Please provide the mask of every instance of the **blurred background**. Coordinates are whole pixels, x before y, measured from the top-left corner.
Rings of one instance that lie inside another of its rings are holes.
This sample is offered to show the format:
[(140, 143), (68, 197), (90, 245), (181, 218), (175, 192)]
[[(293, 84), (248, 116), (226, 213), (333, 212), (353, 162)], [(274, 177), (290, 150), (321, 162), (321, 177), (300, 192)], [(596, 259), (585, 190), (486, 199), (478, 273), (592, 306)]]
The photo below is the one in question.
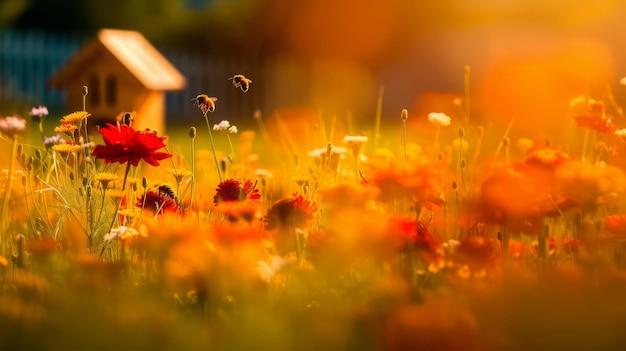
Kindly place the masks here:
[[(512, 118), (525, 121), (520, 127), (535, 131), (558, 131), (568, 116), (568, 101), (581, 93), (601, 100), (611, 88), (618, 102), (624, 99), (626, 87), (617, 84), (626, 73), (626, 38), (623, 34), (626, 3), (618, 0), (577, 1), (555, 0), (448, 0), (437, 1), (381, 0), (113, 0), (104, 1), (59, 0), (0, 0), (0, 96), (4, 114), (14, 113), (9, 106), (43, 104), (62, 112), (65, 96), (48, 88), (46, 81), (75, 51), (101, 28), (135, 29), (147, 37), (188, 78), (185, 90), (167, 94), (167, 123), (199, 115), (189, 100), (200, 92), (219, 97), (219, 106), (215, 113), (238, 123), (245, 123), (258, 108), (265, 114), (284, 108), (307, 109), (326, 116), (351, 116), (357, 122), (373, 122), (379, 88), (384, 85), (383, 121), (396, 121), (402, 108), (409, 108), (411, 118), (421, 118), (429, 112), (445, 112), (454, 118), (460, 115), (458, 103), (464, 92), (464, 66), (471, 67), (471, 110), (475, 121), (506, 124)], [(233, 88), (226, 78), (240, 72), (254, 80), (247, 95)]]

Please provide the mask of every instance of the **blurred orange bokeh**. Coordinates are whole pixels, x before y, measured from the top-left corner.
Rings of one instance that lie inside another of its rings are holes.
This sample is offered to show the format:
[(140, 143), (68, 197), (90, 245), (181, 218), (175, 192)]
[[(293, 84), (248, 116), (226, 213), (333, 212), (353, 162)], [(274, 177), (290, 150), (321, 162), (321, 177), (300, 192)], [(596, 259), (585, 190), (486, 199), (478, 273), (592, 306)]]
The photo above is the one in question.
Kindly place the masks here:
[(538, 128), (543, 131), (556, 130), (571, 125), (569, 111), (569, 101), (575, 97), (585, 93), (603, 96), (613, 73), (613, 60), (607, 46), (598, 41), (584, 38), (576, 38), (571, 40), (554, 42), (546, 41), (542, 43), (530, 42), (520, 42), (494, 51), (491, 55), (488, 69), (484, 79), (478, 86), (475, 102), (489, 117), (506, 121), (515, 118), (520, 122), (516, 127), (532, 131)]

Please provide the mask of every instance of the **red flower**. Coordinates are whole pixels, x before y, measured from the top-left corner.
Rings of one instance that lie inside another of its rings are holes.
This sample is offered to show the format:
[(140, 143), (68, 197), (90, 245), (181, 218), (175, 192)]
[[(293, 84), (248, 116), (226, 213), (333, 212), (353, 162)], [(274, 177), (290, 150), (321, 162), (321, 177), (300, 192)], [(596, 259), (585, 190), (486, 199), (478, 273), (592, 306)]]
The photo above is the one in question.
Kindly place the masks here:
[(621, 235), (626, 235), (626, 214), (619, 215), (610, 215), (605, 218), (604, 223), (604, 229), (607, 234), (618, 236)]
[(605, 117), (598, 115), (590, 114), (588, 115), (582, 115), (573, 117), (574, 122), (576, 123), (578, 127), (583, 127), (603, 133), (608, 134), (612, 134), (616, 131), (616, 127), (611, 117)]
[(401, 251), (408, 251), (410, 247), (411, 247), (421, 254), (422, 258), (427, 262), (433, 262), (437, 257), (437, 250), (438, 246), (437, 241), (428, 230), (423, 222), (400, 217), (392, 217), (388, 224), (388, 232), (395, 237), (401, 239)]
[(312, 220), (314, 215), (317, 211), (317, 207), (316, 203), (306, 199), (301, 195), (295, 193), (292, 195), (281, 199), (274, 203), (268, 211), (266, 219), (268, 229), (284, 227), (304, 227)]
[(175, 198), (172, 194), (171, 188), (167, 186), (161, 186), (155, 188), (147, 189), (146, 193), (137, 199), (136, 206), (140, 207), (158, 214), (182, 212)]
[(240, 201), (248, 200), (257, 201), (261, 198), (261, 196), (258, 189), (256, 189), (256, 184), (254, 184), (249, 180), (241, 181), (232, 177), (231, 179), (227, 179), (218, 184), (214, 198), (214, 204), (218, 204), (219, 202)]
[(577, 239), (567, 238), (563, 238), (562, 243), (567, 252), (573, 254), (577, 253), (579, 248), (581, 244), (581, 241)]
[(456, 249), (457, 260), (462, 263), (470, 266), (470, 268), (484, 268), (493, 266), (496, 263), (498, 255), (499, 243), (492, 239), (479, 236), (468, 236), (463, 238)]
[(418, 205), (422, 205), (430, 208), (434, 205), (439, 206), (443, 204), (444, 200), (441, 196), (439, 189), (440, 187), (439, 181), (440, 177), (437, 170), (431, 163), (425, 162), (410, 164), (380, 163), (372, 162), (368, 167), (367, 173), (371, 175), (365, 183), (374, 185), (380, 189), (379, 198), (380, 201), (391, 201), (407, 196), (411, 197)]
[(97, 145), (92, 154), (92, 156), (103, 159), (105, 163), (114, 163), (118, 162), (122, 164), (127, 162), (136, 167), (141, 159), (153, 166), (159, 166), (158, 161), (172, 157), (170, 153), (155, 151), (165, 146), (164, 142), (167, 137), (158, 137), (156, 131), (151, 132), (147, 129), (144, 131), (137, 131), (131, 127), (124, 125), (115, 126), (111, 124), (107, 124), (107, 126), (97, 130), (102, 134), (105, 145)]

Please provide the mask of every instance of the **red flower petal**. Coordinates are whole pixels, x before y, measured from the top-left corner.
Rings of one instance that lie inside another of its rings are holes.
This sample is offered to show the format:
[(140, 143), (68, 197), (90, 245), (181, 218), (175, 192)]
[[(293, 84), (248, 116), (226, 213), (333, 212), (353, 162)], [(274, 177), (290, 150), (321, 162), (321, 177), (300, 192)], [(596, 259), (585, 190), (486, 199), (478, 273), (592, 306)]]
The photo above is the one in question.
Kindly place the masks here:
[(93, 152), (92, 156), (103, 159), (105, 163), (129, 163), (134, 166), (138, 165), (139, 161), (143, 159), (147, 163), (154, 166), (159, 166), (158, 161), (171, 157), (171, 154), (164, 152), (155, 151), (165, 146), (164, 141), (167, 137), (158, 137), (156, 131), (137, 131), (131, 127), (124, 125), (115, 126), (108, 123), (105, 127), (99, 129), (100, 134), (102, 134), (105, 145), (97, 145)]

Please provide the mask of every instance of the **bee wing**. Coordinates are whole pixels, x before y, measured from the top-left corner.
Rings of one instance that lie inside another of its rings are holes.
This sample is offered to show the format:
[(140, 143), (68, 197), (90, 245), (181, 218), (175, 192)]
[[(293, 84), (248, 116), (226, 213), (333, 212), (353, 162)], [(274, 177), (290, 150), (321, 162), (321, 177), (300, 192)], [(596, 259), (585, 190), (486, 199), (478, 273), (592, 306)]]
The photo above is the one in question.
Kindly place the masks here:
[(209, 99), (213, 101), (217, 101), (218, 99), (215, 97), (209, 97)]

